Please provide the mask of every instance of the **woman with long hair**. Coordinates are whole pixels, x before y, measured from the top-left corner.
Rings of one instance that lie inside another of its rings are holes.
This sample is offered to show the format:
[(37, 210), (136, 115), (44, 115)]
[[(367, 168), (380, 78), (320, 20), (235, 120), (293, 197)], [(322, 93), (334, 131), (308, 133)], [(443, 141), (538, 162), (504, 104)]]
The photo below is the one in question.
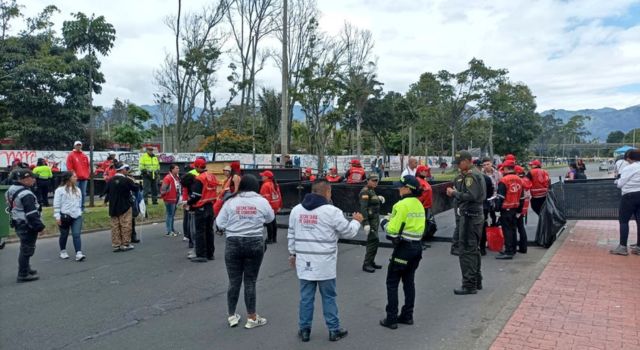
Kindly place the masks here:
[(242, 176), (237, 192), (227, 199), (216, 219), (216, 225), (226, 236), (225, 261), (229, 279), (229, 286), (227, 295), (228, 305), (228, 322), (230, 327), (237, 326), (241, 318), (236, 311), (241, 286), (244, 280), (244, 290), (247, 319), (245, 328), (249, 329), (265, 325), (268, 320), (256, 314), (256, 282), (264, 254), (265, 248), (263, 226), (276, 218), (268, 201), (259, 194), (259, 183), (256, 177), (251, 175)]
[(59, 255), (61, 259), (69, 259), (66, 249), (67, 240), (70, 230), (72, 235), (74, 248), (76, 252), (75, 261), (83, 261), (86, 257), (83, 253), (81, 247), (81, 235), (83, 220), (81, 205), (82, 194), (80, 189), (77, 185), (77, 176), (72, 172), (65, 172), (62, 176), (62, 180), (60, 185), (56, 190), (54, 194), (54, 217), (59, 228), (60, 232), (59, 241), (60, 253)]

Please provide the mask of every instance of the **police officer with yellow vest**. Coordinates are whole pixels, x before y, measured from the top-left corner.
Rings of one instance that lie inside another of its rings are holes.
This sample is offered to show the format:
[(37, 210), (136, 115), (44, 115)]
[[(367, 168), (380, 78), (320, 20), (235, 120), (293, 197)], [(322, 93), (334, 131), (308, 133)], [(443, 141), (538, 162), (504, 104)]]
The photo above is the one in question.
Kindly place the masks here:
[[(384, 219), (381, 224), (386, 233), (386, 237), (393, 242), (394, 248), (388, 268), (386, 281), (387, 289), (387, 296), (386, 317), (380, 321), (380, 325), (392, 329), (397, 329), (399, 323), (413, 325), (413, 313), (415, 298), (415, 289), (414, 276), (422, 256), (422, 249), (421, 240), (425, 227), (425, 212), (422, 204), (418, 198), (421, 193), (420, 185), (417, 179), (411, 175), (405, 175), (400, 182), (395, 183), (395, 187), (398, 188), (401, 199), (393, 207), (390, 219)], [(405, 296), (405, 302), (398, 316), (398, 286), (402, 279)]]
[(379, 180), (378, 174), (373, 173), (368, 178), (367, 185), (360, 191), (359, 195), (361, 212), (364, 219), (362, 222), (364, 232), (367, 236), (366, 252), (362, 269), (366, 272), (373, 273), (377, 269), (383, 268), (375, 263), (375, 257), (377, 253), (379, 243), (378, 228), (380, 221), (380, 208), (384, 201), (384, 197), (377, 195), (375, 191)]
[(484, 177), (473, 166), (471, 153), (465, 151), (461, 151), (455, 154), (454, 165), (456, 163), (460, 172), (454, 181), (454, 188), (447, 188), (447, 195), (454, 198), (454, 209), (456, 224), (453, 237), (452, 254), (458, 255), (462, 274), (462, 288), (453, 290), (455, 295), (477, 294), (477, 290), (482, 289), (481, 258), (479, 247), (479, 241), (481, 237), (484, 221), (483, 204), (486, 194), (486, 185)]
[(159, 161), (154, 152), (154, 147), (148, 146), (145, 153), (139, 158), (139, 169), (143, 178), (144, 194), (144, 200), (147, 204), (149, 194), (151, 194), (153, 204), (158, 204), (158, 175), (160, 168)]
[(36, 177), (36, 185), (38, 198), (39, 202), (42, 207), (48, 207), (49, 205), (48, 198), (50, 185), (53, 175), (51, 168), (47, 165), (45, 159), (39, 157), (37, 161), (37, 166), (33, 169), (33, 173)]

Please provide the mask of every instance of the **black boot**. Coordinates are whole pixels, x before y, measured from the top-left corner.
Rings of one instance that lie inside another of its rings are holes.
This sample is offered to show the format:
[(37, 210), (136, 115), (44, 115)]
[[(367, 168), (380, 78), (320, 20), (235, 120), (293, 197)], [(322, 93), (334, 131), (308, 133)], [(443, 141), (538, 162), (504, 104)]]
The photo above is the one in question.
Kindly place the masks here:
[(375, 263), (371, 264), (371, 266), (375, 269), (381, 269), (382, 267), (382, 266)]
[(369, 273), (373, 273), (375, 272), (375, 268), (373, 266), (369, 265), (363, 265), (362, 270)]
[(380, 325), (387, 328), (394, 330), (398, 328), (397, 322), (391, 321), (387, 318), (380, 320)]
[(304, 330), (300, 330), (298, 334), (302, 342), (309, 342), (310, 340), (310, 329), (302, 329)]
[(347, 336), (348, 335), (348, 331), (345, 329), (341, 328), (341, 329), (334, 331), (330, 331), (329, 338), (330, 341), (337, 341)]
[(18, 276), (17, 279), (17, 283), (21, 283), (34, 281), (39, 279), (39, 276), (35, 275), (31, 275), (27, 274), (26, 276)]
[(457, 295), (464, 295), (477, 294), (477, 289), (472, 289), (463, 287), (459, 289), (454, 289), (454, 294)]

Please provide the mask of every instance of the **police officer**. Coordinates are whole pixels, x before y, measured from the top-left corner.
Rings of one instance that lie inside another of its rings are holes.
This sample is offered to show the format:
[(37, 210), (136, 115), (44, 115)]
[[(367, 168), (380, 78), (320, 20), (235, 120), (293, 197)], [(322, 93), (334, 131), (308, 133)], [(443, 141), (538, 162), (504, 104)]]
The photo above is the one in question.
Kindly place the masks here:
[(17, 279), (18, 283), (34, 281), (39, 279), (36, 270), (31, 269), (29, 262), (35, 251), (35, 246), (38, 234), (44, 230), (45, 226), (41, 220), (40, 209), (36, 196), (31, 190), (36, 181), (34, 174), (29, 169), (20, 169), (15, 172), (16, 181), (8, 190), (5, 195), (10, 210), (11, 224), (15, 229), (17, 235), (20, 239), (20, 248), (18, 260), (19, 267)]
[(484, 222), (483, 205), (486, 195), (486, 186), (484, 177), (473, 166), (471, 153), (465, 151), (461, 151), (455, 154), (454, 161), (460, 172), (454, 181), (454, 188), (447, 188), (447, 196), (454, 198), (454, 208), (456, 224), (453, 237), (452, 254), (458, 255), (462, 274), (462, 288), (453, 290), (455, 295), (477, 294), (477, 290), (482, 289), (481, 258), (479, 247), (479, 241), (481, 237)]
[[(381, 224), (386, 233), (386, 237), (393, 242), (394, 248), (390, 261), (386, 277), (387, 295), (386, 317), (380, 321), (380, 325), (392, 329), (396, 329), (398, 323), (412, 325), (415, 297), (415, 287), (414, 278), (416, 270), (422, 257), (422, 248), (421, 239), (425, 229), (425, 212), (422, 204), (418, 198), (421, 192), (418, 180), (413, 175), (407, 175), (394, 185), (399, 191), (401, 199), (393, 207), (391, 216), (389, 220), (383, 220)], [(405, 296), (405, 302), (398, 316), (398, 286), (402, 279)]]
[(154, 152), (154, 147), (148, 146), (145, 153), (139, 158), (139, 169), (143, 178), (144, 192), (144, 200), (146, 205), (149, 194), (151, 194), (152, 200), (152, 204), (158, 204), (158, 175), (160, 168), (159, 161)]
[(381, 269), (383, 266), (375, 264), (375, 258), (378, 248), (379, 243), (378, 228), (380, 221), (380, 216), (379, 218), (381, 204), (385, 201), (384, 197), (377, 195), (374, 189), (378, 186), (379, 176), (373, 172), (368, 179), (367, 185), (363, 187), (359, 194), (361, 212), (364, 218), (362, 223), (367, 239), (366, 252), (362, 269), (366, 272), (373, 273), (377, 269)]

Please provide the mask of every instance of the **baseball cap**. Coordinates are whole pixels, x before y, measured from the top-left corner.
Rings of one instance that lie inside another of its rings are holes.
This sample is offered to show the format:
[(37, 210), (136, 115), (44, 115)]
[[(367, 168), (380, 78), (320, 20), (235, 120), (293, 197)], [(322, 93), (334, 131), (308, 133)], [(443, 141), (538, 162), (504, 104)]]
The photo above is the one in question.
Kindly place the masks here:
[(430, 168), (428, 166), (424, 165), (419, 165), (416, 169), (416, 173), (419, 173), (424, 171), (428, 171)]
[(537, 159), (534, 160), (529, 163), (530, 166), (541, 166), (541, 162)]
[(115, 155), (118, 154), (114, 151), (110, 151), (109, 150), (108, 155)]
[[(269, 178), (273, 178), (274, 176), (274, 175), (271, 171), (268, 170), (264, 171), (258, 174), (261, 176), (267, 177)], [(230, 172), (230, 169), (229, 170)]]
[(393, 187), (396, 188), (407, 187), (413, 190), (419, 189), (420, 185), (418, 181), (415, 176), (410, 175), (406, 175), (400, 179), (400, 181), (394, 183)]
[(201, 158), (198, 158), (191, 164), (192, 168), (205, 168), (206, 166), (206, 160), (205, 160)]
[(122, 163), (117, 166), (116, 170), (119, 171), (127, 169), (127, 170), (131, 168), (130, 167), (129, 165), (125, 163)]
[(352, 159), (350, 163), (352, 165), (359, 165), (361, 164), (359, 160), (357, 159)]
[(378, 174), (374, 173), (370, 173), (368, 176), (368, 179), (371, 180), (379, 180), (379, 178)]
[(82, 145), (82, 142), (80, 141), (75, 141), (74, 143), (74, 147), (78, 145)]
[(30, 170), (26, 169), (21, 169), (16, 171), (16, 175), (17, 179), (24, 179), (30, 177), (34, 177), (34, 175)]
[(511, 160), (515, 162), (516, 160), (516, 159), (515, 155), (511, 154), (507, 154), (505, 157), (505, 160)]
[(515, 168), (516, 175), (517, 174), (524, 174), (524, 168), (520, 166), (516, 165)]
[(472, 160), (472, 155), (468, 151), (464, 151), (464, 150), (456, 153), (454, 159), (453, 164), (458, 164), (462, 161), (465, 160)]
[(501, 167), (512, 167), (512, 168), (516, 166), (516, 163), (512, 160), (505, 160), (501, 165)]

